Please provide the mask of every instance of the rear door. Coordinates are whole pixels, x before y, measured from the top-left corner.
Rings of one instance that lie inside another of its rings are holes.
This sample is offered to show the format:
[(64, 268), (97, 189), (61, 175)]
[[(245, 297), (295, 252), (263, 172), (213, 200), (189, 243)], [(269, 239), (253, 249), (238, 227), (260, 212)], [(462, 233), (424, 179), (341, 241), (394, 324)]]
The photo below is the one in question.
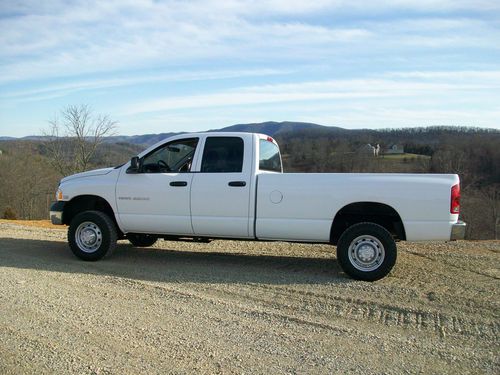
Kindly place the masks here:
[(199, 172), (194, 174), (191, 189), (191, 217), (194, 234), (202, 236), (227, 237), (249, 238), (249, 210), (251, 186), (252, 146), (251, 137), (213, 135), (205, 139), (202, 158), (199, 168)]

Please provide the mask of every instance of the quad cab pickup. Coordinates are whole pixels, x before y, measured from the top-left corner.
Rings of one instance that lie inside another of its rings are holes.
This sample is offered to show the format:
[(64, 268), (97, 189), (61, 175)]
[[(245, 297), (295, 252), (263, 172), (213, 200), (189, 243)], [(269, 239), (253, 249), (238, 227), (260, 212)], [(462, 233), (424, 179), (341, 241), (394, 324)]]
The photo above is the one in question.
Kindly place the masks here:
[(396, 241), (454, 240), (464, 238), (465, 223), (458, 221), (460, 204), (459, 176), (455, 175), (393, 174), (282, 173), (281, 155), (277, 143), (270, 136), (248, 133), (196, 133), (176, 136), (155, 144), (122, 166), (79, 173), (62, 179), (57, 192), (57, 201), (52, 205), (50, 214), (53, 224), (69, 224), (68, 239), (71, 250), (81, 259), (94, 261), (112, 253), (118, 239), (127, 239), (135, 246), (151, 246), (158, 238), (203, 240), (226, 239), (327, 243), (337, 246), (337, 259), (344, 272), (356, 279), (372, 281), (386, 276), (394, 266), (397, 254)]

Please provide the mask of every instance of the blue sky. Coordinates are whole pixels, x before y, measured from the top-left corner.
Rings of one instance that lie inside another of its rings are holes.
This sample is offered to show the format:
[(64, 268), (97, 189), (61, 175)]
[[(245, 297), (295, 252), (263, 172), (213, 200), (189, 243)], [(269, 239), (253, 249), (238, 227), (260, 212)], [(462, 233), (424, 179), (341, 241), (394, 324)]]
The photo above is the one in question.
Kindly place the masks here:
[(175, 131), (198, 131), (241, 123), (268, 121), (303, 121), (348, 128), (375, 128), (444, 125), (474, 126), (500, 128), (500, 1), (423, 0), (415, 1), (272, 0), (264, 1), (147, 1), (143, 0), (93, 1), (18, 1), (0, 0), (0, 136), (22, 136), (41, 133), (58, 111), (68, 105), (89, 104), (96, 113), (107, 114), (119, 123), (118, 133), (126, 135)]

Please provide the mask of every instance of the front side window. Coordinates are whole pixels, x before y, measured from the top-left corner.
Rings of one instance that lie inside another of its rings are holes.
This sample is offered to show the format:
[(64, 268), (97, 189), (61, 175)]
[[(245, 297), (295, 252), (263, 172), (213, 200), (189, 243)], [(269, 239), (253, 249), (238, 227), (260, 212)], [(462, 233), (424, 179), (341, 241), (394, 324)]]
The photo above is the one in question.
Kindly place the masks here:
[(198, 138), (191, 138), (174, 141), (160, 147), (144, 157), (142, 162), (141, 171), (145, 173), (157, 173), (180, 172), (190, 172), (192, 161), (196, 148), (198, 142)]
[(206, 139), (202, 162), (201, 172), (210, 173), (218, 173), (225, 172), (227, 173), (242, 172), (243, 163), (244, 143), (242, 139), (238, 137), (210, 137)]
[(262, 139), (260, 140), (259, 155), (259, 169), (262, 170), (277, 172), (282, 172), (282, 168), (280, 155), (278, 146), (272, 142)]

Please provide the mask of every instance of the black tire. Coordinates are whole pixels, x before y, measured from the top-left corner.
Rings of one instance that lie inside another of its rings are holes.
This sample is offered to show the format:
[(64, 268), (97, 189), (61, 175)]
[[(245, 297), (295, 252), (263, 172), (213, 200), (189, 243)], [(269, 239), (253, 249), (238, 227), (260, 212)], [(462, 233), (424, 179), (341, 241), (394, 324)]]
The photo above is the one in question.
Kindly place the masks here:
[(151, 246), (156, 242), (158, 238), (152, 235), (144, 234), (127, 234), (127, 238), (132, 245), (136, 247), (147, 247)]
[(75, 216), (71, 222), (68, 231), (68, 241), (71, 249), (74, 254), (81, 259), (87, 261), (96, 261), (102, 259), (103, 257), (111, 255), (116, 246), (117, 236), (117, 230), (115, 224), (109, 216), (102, 212), (98, 211), (85, 211)]
[(397, 256), (397, 249), (396, 244), (390, 233), (383, 227), (374, 223), (364, 222), (353, 225), (344, 231), (337, 244), (337, 259), (344, 272), (353, 278), (358, 280), (371, 281), (379, 280), (389, 274), (395, 264)]

